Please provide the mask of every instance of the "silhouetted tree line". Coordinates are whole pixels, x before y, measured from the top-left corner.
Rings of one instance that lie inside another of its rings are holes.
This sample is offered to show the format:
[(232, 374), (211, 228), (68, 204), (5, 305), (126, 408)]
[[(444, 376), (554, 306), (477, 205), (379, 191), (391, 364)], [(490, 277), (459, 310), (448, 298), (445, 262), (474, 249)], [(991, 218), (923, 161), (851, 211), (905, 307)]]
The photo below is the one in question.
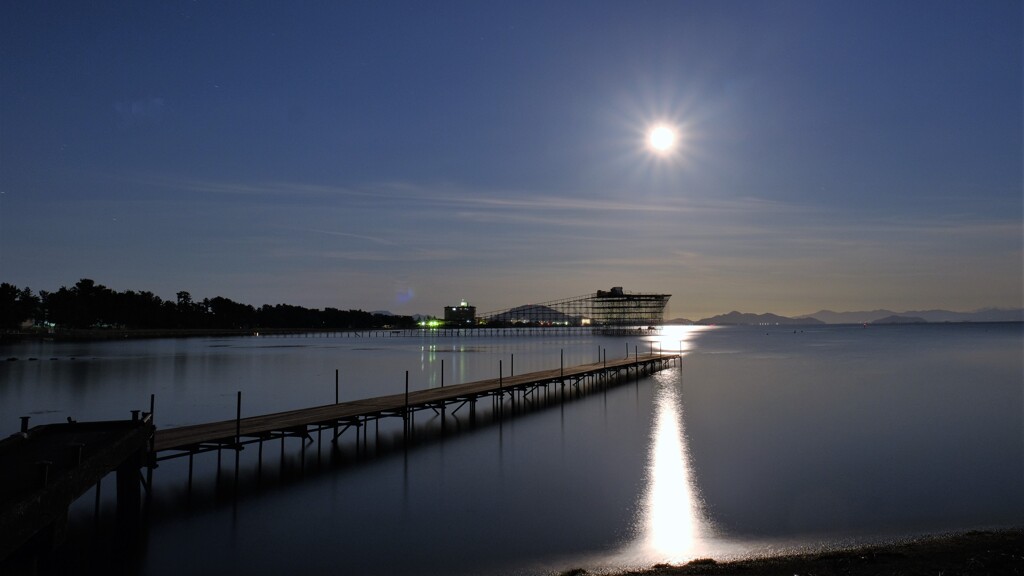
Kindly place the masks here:
[(257, 308), (222, 297), (194, 301), (187, 291), (176, 293), (176, 301), (164, 300), (148, 291), (131, 291), (117, 292), (89, 279), (81, 279), (72, 288), (62, 287), (55, 292), (40, 291), (36, 296), (28, 287), (20, 289), (8, 283), (0, 283), (0, 328), (11, 329), (20, 327), (24, 321), (47, 322), (66, 328), (188, 329), (306, 328), (315, 329), (338, 329), (413, 328), (416, 324), (412, 317), (375, 314), (359, 310), (311, 309), (287, 304), (267, 305)]

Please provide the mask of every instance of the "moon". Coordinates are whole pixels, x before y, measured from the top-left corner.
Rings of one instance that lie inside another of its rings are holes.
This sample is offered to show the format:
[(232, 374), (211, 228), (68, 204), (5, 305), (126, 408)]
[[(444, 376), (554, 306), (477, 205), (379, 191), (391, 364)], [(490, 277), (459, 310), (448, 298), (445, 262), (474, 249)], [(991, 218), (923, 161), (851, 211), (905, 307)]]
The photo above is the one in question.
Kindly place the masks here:
[(646, 139), (647, 147), (656, 154), (664, 156), (669, 154), (675, 150), (678, 139), (678, 131), (673, 127), (666, 124), (659, 124), (650, 128), (647, 133)]

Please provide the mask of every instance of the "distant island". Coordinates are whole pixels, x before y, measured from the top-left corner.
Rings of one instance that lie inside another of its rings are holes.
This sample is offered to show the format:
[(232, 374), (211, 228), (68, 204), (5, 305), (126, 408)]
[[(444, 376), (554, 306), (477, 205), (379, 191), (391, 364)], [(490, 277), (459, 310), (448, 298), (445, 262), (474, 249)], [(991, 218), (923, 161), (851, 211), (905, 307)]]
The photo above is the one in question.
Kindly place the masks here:
[(928, 321), (920, 317), (893, 315), (870, 322), (873, 324), (923, 324)]
[(689, 319), (683, 318), (674, 318), (676, 319), (667, 320), (662, 324), (667, 325), (692, 325), (697, 323)]

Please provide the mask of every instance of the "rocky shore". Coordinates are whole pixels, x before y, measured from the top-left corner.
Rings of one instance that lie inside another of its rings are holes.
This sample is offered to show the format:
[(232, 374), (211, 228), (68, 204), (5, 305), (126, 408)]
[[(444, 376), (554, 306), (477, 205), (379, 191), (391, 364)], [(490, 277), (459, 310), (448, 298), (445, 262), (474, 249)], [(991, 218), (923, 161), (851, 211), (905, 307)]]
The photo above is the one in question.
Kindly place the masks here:
[[(993, 531), (978, 531), (952, 535), (926, 538), (897, 543), (823, 552), (722, 562), (711, 559), (699, 559), (680, 566), (658, 565), (646, 570), (625, 573), (617, 576), (723, 576), (744, 575), (777, 576), (809, 575), (820, 576), (981, 576), (1024, 575), (1024, 528)], [(584, 570), (572, 570), (561, 576), (585, 576), (590, 573)]]

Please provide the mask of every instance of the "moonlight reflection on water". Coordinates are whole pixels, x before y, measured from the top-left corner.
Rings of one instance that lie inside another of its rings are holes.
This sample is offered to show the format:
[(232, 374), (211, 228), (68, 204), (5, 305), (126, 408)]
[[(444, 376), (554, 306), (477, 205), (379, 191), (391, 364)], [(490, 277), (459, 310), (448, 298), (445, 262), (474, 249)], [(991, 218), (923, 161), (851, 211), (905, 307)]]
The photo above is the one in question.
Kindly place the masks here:
[[(645, 559), (663, 562), (681, 562), (698, 557), (702, 553), (701, 543), (708, 530), (690, 468), (690, 461), (682, 416), (680, 373), (671, 370), (655, 374), (654, 417), (649, 444), (646, 483), (636, 523), (637, 539), (634, 552)], [(654, 347), (667, 353), (685, 354), (691, 347), (691, 341), (704, 327), (668, 327), (658, 336), (654, 337)]]
[(658, 379), (666, 381), (659, 382), (655, 398), (656, 411), (650, 447), (646, 487), (639, 519), (640, 546), (644, 556), (667, 562), (679, 562), (695, 558), (700, 555), (700, 545), (705, 527), (691, 473), (680, 407), (680, 395), (673, 379)]

